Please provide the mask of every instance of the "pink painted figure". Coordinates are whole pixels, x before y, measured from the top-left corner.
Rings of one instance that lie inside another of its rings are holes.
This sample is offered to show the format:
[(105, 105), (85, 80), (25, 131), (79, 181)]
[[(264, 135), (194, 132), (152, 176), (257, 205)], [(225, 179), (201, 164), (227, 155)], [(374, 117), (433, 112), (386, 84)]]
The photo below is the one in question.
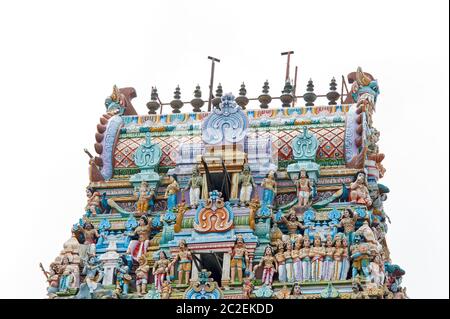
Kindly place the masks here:
[(264, 266), (263, 271), (262, 280), (263, 284), (268, 286), (272, 286), (274, 273), (277, 272), (278, 264), (274, 256), (273, 255), (273, 251), (271, 247), (270, 246), (266, 246), (264, 253), (264, 255), (261, 259), (260, 263), (254, 267), (254, 273), (260, 266)]

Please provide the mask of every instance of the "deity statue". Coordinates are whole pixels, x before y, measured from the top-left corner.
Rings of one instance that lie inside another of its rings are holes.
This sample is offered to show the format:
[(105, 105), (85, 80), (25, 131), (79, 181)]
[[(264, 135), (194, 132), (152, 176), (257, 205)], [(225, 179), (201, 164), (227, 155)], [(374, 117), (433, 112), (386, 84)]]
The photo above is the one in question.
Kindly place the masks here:
[(330, 281), (333, 277), (335, 264), (334, 263), (334, 256), (336, 249), (333, 245), (333, 241), (330, 233), (329, 235), (328, 233), (326, 241), (325, 256), (323, 264), (322, 279), (326, 281)]
[(298, 205), (301, 207), (306, 207), (310, 204), (310, 200), (313, 189), (313, 185), (312, 181), (308, 178), (306, 171), (307, 170), (302, 169), (300, 172), (300, 176), (296, 182), (295, 182), (297, 190), (298, 201)]
[(295, 281), (297, 282), (302, 280), (302, 265), (300, 256), (300, 252), (302, 248), (303, 236), (301, 235), (297, 235), (294, 245), (294, 247), (292, 250), (291, 255), (293, 262), (293, 276)]
[(374, 233), (367, 220), (365, 220), (362, 225), (355, 233), (355, 235), (360, 235), (369, 246), (369, 249), (371, 254), (376, 255), (381, 253), (383, 248), (382, 246), (377, 240)]
[(303, 244), (303, 248), (300, 249), (300, 256), (299, 256), (302, 262), (302, 281), (307, 281), (311, 280), (311, 266), (310, 249), (311, 251), (310, 243), (310, 239), (308, 235), (304, 236)]
[(62, 260), (62, 264), (60, 268), (60, 277), (58, 291), (62, 292), (66, 292), (71, 288), (73, 287), (75, 281), (75, 277), (73, 273), (73, 269), (69, 266), (70, 262), (67, 256), (64, 256)]
[(138, 236), (138, 240), (131, 240), (127, 250), (126, 254), (130, 254), (135, 261), (138, 261), (139, 257), (147, 252), (148, 247), (150, 242), (149, 237), (151, 230), (151, 226), (146, 216), (141, 216), (139, 220), (138, 225), (134, 230), (134, 231), (127, 235), (132, 236)]
[(289, 238), (285, 243), (286, 251), (285, 249), (284, 253), (286, 268), (286, 276), (287, 282), (294, 282), (293, 269), (293, 259), (292, 254), (293, 250), (292, 247), (292, 243)]
[(304, 299), (304, 297), (301, 291), (300, 283), (298, 282), (296, 282), (293, 286), (290, 294), (289, 299)]
[(169, 268), (173, 266), (177, 261), (178, 263), (178, 284), (182, 284), (183, 280), (183, 275), (184, 273), (185, 280), (185, 284), (189, 284), (190, 275), (192, 266), (192, 257), (191, 253), (188, 248), (185, 240), (180, 240), (179, 245), (179, 251), (175, 257), (169, 265)]
[(277, 270), (278, 266), (277, 261), (273, 255), (273, 251), (271, 247), (267, 245), (264, 251), (264, 254), (259, 263), (259, 264), (254, 267), (254, 272), (256, 272), (256, 269), (262, 266), (263, 266), (263, 268), (262, 281), (264, 285), (271, 287), (273, 282), (273, 276), (274, 274)]
[(369, 299), (367, 292), (365, 292), (361, 285), (357, 283), (353, 283), (352, 286), (352, 292), (350, 296), (351, 299)]
[(284, 250), (284, 244), (281, 240), (277, 248), (277, 253), (275, 254), (275, 258), (277, 262), (278, 268), (277, 266), (278, 272), (278, 278), (279, 282), (283, 283), (287, 282), (286, 257), (285, 259)]
[(279, 223), (284, 223), (288, 229), (288, 233), (291, 238), (296, 238), (298, 228), (303, 230), (307, 228), (307, 227), (302, 224), (298, 219), (294, 210), (291, 210), (287, 217), (283, 216), (281, 216)]
[(189, 196), (190, 204), (191, 208), (197, 208), (199, 204), (200, 197), (202, 188), (203, 188), (203, 179), (201, 175), (197, 166), (194, 166), (192, 171), (192, 175), (185, 190), (189, 190)]
[(170, 176), (169, 179), (169, 185), (166, 187), (165, 198), (167, 198), (167, 208), (169, 211), (177, 207), (177, 194), (180, 189), (178, 184), (177, 181), (174, 176)]
[(340, 275), (342, 271), (343, 265), (343, 257), (344, 249), (342, 245), (341, 233), (339, 233), (335, 235), (335, 244), (334, 242), (335, 248), (332, 256), (334, 264), (331, 280), (335, 281), (340, 280)]
[(263, 197), (262, 202), (267, 205), (271, 206), (277, 192), (277, 183), (275, 179), (275, 172), (271, 170), (268, 174), (266, 178), (264, 178), (261, 184), (261, 186), (263, 189)]
[(243, 293), (245, 297), (245, 299), (250, 299), (250, 297), (254, 289), (254, 286), (251, 279), (249, 278), (245, 278), (244, 280), (243, 289)]
[(236, 241), (231, 254), (231, 282), (236, 282), (236, 269), (237, 271), (237, 275), (239, 283), (242, 283), (243, 277), (243, 272), (245, 271), (246, 267), (250, 265), (248, 252), (245, 244), (242, 235), (237, 235)]
[(161, 299), (169, 299), (172, 292), (172, 287), (169, 281), (167, 280), (165, 280), (162, 284), (160, 295), (161, 295)]
[(310, 250), (309, 255), (311, 259), (311, 277), (313, 281), (320, 281), (322, 278), (323, 264), (323, 260), (326, 253), (325, 249), (322, 245), (321, 239), (319, 234), (315, 234), (314, 237), (313, 247)]
[(100, 235), (97, 230), (92, 223), (86, 220), (83, 225), (80, 225), (81, 227), (76, 226), (76, 229), (74, 226), (73, 231), (76, 232), (81, 233), (83, 236), (84, 240), (83, 245), (87, 245), (87, 249), (86, 251), (87, 257), (91, 256), (95, 256), (96, 252), (96, 244), (97, 240), (100, 236)]
[(341, 271), (339, 275), (339, 280), (346, 280), (350, 267), (350, 261), (349, 252), (348, 241), (346, 236), (342, 236), (342, 253), (341, 257), (342, 259), (342, 267)]
[(128, 293), (129, 283), (132, 279), (129, 273), (129, 268), (127, 264), (128, 264), (126, 257), (123, 254), (120, 259), (119, 257), (118, 263), (114, 271), (116, 279), (116, 288), (115, 292), (117, 295), (124, 294), (122, 295), (127, 295)]
[(88, 217), (92, 216), (96, 216), (96, 215), (101, 213), (102, 211), (100, 206), (101, 198), (100, 193), (96, 191), (94, 191), (94, 189), (90, 187), (86, 188), (87, 203), (85, 209), (86, 214)]
[(355, 235), (354, 244), (350, 246), (351, 257), (352, 263), (352, 278), (356, 278), (356, 277), (361, 275), (366, 278), (370, 276), (369, 269), (370, 256), (369, 251), (369, 244), (361, 242), (361, 238), (360, 235)]
[(248, 205), (251, 199), (251, 195), (253, 190), (256, 186), (248, 164), (244, 164), (242, 173), (240, 174), (239, 179), (239, 184), (241, 185), (240, 196), (240, 201), (241, 205)]
[(383, 285), (385, 280), (384, 265), (380, 256), (378, 254), (374, 259), (369, 265), (370, 281), (378, 286), (382, 286)]
[(149, 189), (148, 182), (144, 181), (142, 181), (138, 191), (135, 192), (135, 196), (138, 198), (136, 206), (136, 212), (141, 215), (146, 214), (150, 205), (150, 207), (154, 206), (154, 203), (155, 193), (153, 189)]
[(41, 262), (40, 265), (39, 265), (46, 278), (48, 285), (49, 285), (47, 289), (48, 296), (51, 297), (55, 296), (56, 292), (58, 292), (59, 284), (59, 269), (58, 265), (54, 262), (50, 263), (50, 267), (49, 271), (46, 271), (43, 266)]
[(350, 208), (346, 208), (343, 213), (343, 215), (340, 222), (337, 226), (338, 227), (343, 227), (345, 235), (347, 238), (348, 243), (352, 244), (354, 239), (355, 225), (358, 219), (358, 215), (354, 213), (352, 209)]
[(364, 172), (359, 172), (356, 179), (353, 183), (350, 184), (350, 201), (353, 203), (363, 204), (369, 207), (372, 205), (372, 200), (369, 195), (368, 185), (366, 180), (366, 176)]
[(154, 276), (155, 288), (157, 290), (161, 292), (162, 288), (162, 285), (166, 278), (169, 272), (169, 269), (170, 261), (167, 257), (165, 251), (161, 250), (159, 253), (159, 259), (155, 261), (153, 268), (152, 275)]
[(97, 289), (98, 284), (101, 280), (103, 276), (103, 266), (95, 256), (90, 256), (92, 257), (89, 257), (86, 264), (83, 269), (82, 274), (86, 276), (85, 281), (88, 287), (91, 294)]
[(139, 265), (137, 269), (135, 270), (136, 278), (136, 287), (137, 293), (141, 295), (145, 295), (148, 281), (148, 273), (150, 269), (150, 267), (147, 263), (147, 259), (145, 255), (141, 255), (138, 260)]

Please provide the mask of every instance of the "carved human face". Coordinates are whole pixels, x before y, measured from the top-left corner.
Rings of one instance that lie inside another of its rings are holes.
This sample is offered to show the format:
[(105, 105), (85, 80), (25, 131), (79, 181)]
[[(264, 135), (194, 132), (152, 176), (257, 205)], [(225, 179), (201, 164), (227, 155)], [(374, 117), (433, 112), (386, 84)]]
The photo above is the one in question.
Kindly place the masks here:
[(296, 215), (294, 215), (296, 214), (292, 212), (291, 214), (290, 212), (289, 219), (291, 221), (296, 221), (297, 219)]
[(143, 219), (139, 219), (139, 224), (140, 226), (144, 226), (145, 224), (145, 223)]
[(358, 173), (357, 177), (357, 181), (360, 183), (364, 183), (365, 181), (365, 174), (363, 173)]
[(270, 179), (274, 179), (275, 173), (274, 171), (270, 171), (268, 175), (268, 176)]
[(301, 178), (303, 178), (307, 177), (306, 171), (305, 170), (301, 170), (300, 175)]
[(69, 260), (68, 257), (64, 257), (62, 260), (62, 264), (64, 265), (68, 265), (69, 264)]
[(265, 249), (265, 251), (264, 255), (267, 256), (271, 256), (272, 254), (272, 250), (268, 245)]
[[(96, 257), (90, 257), (88, 261), (90, 264), (94, 264), (96, 259), (94, 258)], [(118, 260), (121, 261), (121, 259)]]
[(310, 247), (310, 241), (308, 237), (305, 237), (304, 242), (304, 246), (306, 247)]
[(91, 197), (93, 194), (90, 189), (86, 189), (86, 195), (87, 197)]
[(349, 211), (346, 209), (343, 214), (344, 217), (347, 218), (350, 216)]
[(91, 223), (87, 223), (85, 226), (85, 229), (88, 230), (92, 230), (94, 228), (92, 224)]
[(293, 290), (293, 294), (296, 295), (301, 295), (301, 290), (299, 285), (295, 285)]
[(159, 258), (162, 260), (166, 259), (165, 253), (162, 251), (159, 253)]
[(314, 240), (314, 246), (319, 247), (321, 245), (321, 241), (320, 237), (315, 237)]
[(342, 242), (340, 238), (341, 237), (336, 237), (335, 244), (336, 247), (340, 247), (342, 246)]

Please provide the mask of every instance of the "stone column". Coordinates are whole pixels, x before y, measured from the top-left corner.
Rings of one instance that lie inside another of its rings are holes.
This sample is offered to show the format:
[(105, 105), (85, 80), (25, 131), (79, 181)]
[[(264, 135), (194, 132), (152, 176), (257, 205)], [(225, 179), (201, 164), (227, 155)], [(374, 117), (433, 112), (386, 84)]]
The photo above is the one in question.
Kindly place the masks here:
[(203, 177), (203, 184), (201, 196), (202, 199), (208, 199), (209, 196), (208, 193), (211, 190), (208, 190), (208, 186), (206, 173), (204, 173), (202, 177)]
[(237, 173), (232, 173), (231, 180), (231, 186), (230, 199), (237, 199), (239, 198), (238, 189), (239, 177), (239, 173), (235, 172)]
[(230, 265), (231, 257), (230, 253), (224, 253), (223, 257), (222, 274), (221, 283), (222, 287), (228, 288), (230, 281)]
[[(194, 260), (192, 263), (191, 280), (194, 281), (198, 280), (198, 270), (196, 266)], [(198, 259), (200, 258), (200, 255), (198, 254), (193, 255)]]
[(114, 241), (110, 241), (110, 242), (105, 253), (100, 257), (100, 259), (103, 263), (104, 273), (104, 275), (102, 283), (104, 285), (112, 285), (113, 283), (113, 278), (114, 270), (117, 265), (118, 260), (120, 256), (117, 252), (116, 242)]

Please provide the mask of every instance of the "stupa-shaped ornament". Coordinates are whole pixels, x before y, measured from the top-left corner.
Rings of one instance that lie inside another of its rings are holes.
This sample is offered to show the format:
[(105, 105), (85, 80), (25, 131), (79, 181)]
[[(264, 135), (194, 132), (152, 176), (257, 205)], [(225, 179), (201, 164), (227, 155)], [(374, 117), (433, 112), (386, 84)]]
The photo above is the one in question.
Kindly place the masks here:
[(198, 84), (194, 92), (194, 99), (191, 100), (191, 104), (193, 107), (193, 112), (201, 112), (201, 108), (204, 104), (204, 102), (201, 98), (201, 92), (200, 87)]
[(180, 113), (180, 109), (182, 108), (183, 104), (183, 103), (180, 98), (181, 96), (180, 88), (181, 87), (177, 86), (174, 92), (174, 100), (171, 101), (170, 104), (173, 109), (172, 113)]
[(328, 105), (334, 105), (338, 104), (335, 102), (339, 99), (340, 95), (336, 90), (337, 88), (337, 84), (335, 78), (333, 77), (330, 83), (330, 90), (327, 94), (326, 96), (329, 101)]
[(305, 106), (314, 106), (314, 102), (317, 98), (317, 96), (314, 92), (314, 85), (312, 80), (311, 78), (308, 82), (307, 87), (307, 91), (304, 95), (303, 97), (306, 102)]
[(235, 99), (235, 102), (244, 110), (245, 110), (247, 103), (248, 105), (249, 100), (246, 96), (247, 91), (245, 87), (245, 83), (243, 82), (241, 85), (239, 92), (239, 96)]
[(271, 101), (272, 99), (270, 95), (268, 94), (269, 92), (269, 84), (268, 80), (266, 80), (262, 88), (262, 94), (258, 97), (258, 101), (261, 103), (260, 106), (261, 109), (267, 109), (269, 105), (268, 105)]
[(291, 92), (292, 92), (292, 88), (293, 88), (291, 83), (290, 80), (286, 80), (284, 88), (282, 92), (283, 93), (280, 97), (280, 99), (282, 103), (282, 107), (290, 107), (292, 102), (294, 98)]
[(160, 107), (160, 105), (158, 101), (158, 95), (156, 87), (152, 87), (151, 95), (151, 99), (146, 105), (149, 110), (148, 114), (156, 114), (156, 110)]
[(216, 90), (215, 98), (212, 101), (212, 105), (217, 108), (221, 102), (221, 98), (223, 94), (223, 91), (222, 86), (219, 82), (217, 89)]

